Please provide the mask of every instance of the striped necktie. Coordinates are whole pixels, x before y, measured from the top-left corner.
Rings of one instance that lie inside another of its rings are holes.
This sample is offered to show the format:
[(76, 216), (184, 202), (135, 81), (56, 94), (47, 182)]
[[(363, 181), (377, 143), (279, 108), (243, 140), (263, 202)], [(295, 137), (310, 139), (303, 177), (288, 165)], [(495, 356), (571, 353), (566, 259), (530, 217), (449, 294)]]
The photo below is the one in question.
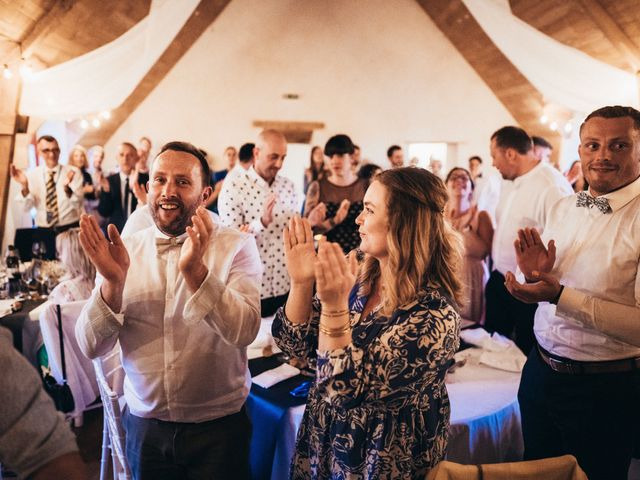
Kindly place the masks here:
[(131, 192), (129, 184), (129, 177), (126, 177), (125, 183), (124, 202), (123, 209), (125, 221), (129, 217), (131, 209)]
[(49, 222), (49, 226), (53, 226), (58, 223), (58, 207), (56, 189), (56, 184), (54, 180), (55, 171), (49, 171), (46, 184), (46, 198), (47, 220)]

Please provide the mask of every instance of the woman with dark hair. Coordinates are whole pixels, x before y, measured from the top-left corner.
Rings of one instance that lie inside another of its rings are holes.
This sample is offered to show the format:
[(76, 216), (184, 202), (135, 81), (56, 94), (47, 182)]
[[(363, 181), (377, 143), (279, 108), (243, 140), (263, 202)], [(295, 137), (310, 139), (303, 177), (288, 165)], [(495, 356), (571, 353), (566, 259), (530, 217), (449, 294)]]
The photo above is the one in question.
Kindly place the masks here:
[(311, 151), (309, 167), (305, 170), (304, 185), (304, 193), (306, 193), (310, 184), (315, 181), (323, 179), (327, 173), (325, 166), (325, 159), (321, 146), (314, 146)]
[(346, 135), (340, 134), (330, 138), (325, 146), (324, 153), (329, 159), (329, 177), (325, 177), (311, 183), (308, 188), (305, 203), (304, 216), (307, 217), (313, 213), (323, 220), (319, 223), (314, 219), (314, 233), (326, 234), (328, 240), (339, 243), (345, 254), (358, 246), (360, 241), (355, 220), (362, 210), (363, 206), (362, 201), (369, 182), (358, 178), (353, 172), (351, 165), (351, 155), (354, 150), (354, 146), (350, 138)]
[(359, 269), (353, 252), (346, 259), (339, 245), (321, 239), (316, 256), (311, 228), (306, 219), (293, 218), (284, 234), (284, 247), (292, 286), (287, 302), (277, 313), (272, 330), (278, 346), (291, 357), (306, 360), (317, 359), (317, 372), (299, 432), (290, 474), (291, 479), (342, 478), (382, 479), (422, 479), (430, 468), (442, 460), (446, 451), (450, 409), (444, 378), (448, 366), (459, 344), (459, 316), (455, 306), (460, 298), (461, 284), (455, 272), (460, 264), (459, 237), (442, 216), (448, 196), (442, 181), (424, 169), (398, 168), (383, 172), (370, 186), (364, 199), (365, 208), (357, 218), (364, 260)]
[(478, 211), (477, 206), (471, 203), (474, 186), (469, 170), (459, 167), (455, 167), (449, 171), (445, 181), (449, 197), (445, 210), (445, 216), (454, 228), (462, 235), (464, 242), (464, 254), (462, 266), (461, 277), (465, 286), (466, 299), (462, 304), (460, 310), (461, 316), (476, 323), (484, 323), (485, 301), (484, 288), (489, 277), (489, 273), (486, 258), (491, 252), (493, 229), (492, 221), (486, 211)]

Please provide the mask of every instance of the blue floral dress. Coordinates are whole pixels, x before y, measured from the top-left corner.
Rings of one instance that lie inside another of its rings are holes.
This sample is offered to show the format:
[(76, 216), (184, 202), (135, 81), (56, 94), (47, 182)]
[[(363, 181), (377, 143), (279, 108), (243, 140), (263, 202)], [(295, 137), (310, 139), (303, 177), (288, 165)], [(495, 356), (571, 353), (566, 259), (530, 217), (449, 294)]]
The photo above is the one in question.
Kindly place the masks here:
[(428, 288), (419, 295), (416, 301), (398, 310), (389, 319), (374, 311), (365, 318), (360, 317), (367, 299), (357, 296), (355, 286), (350, 303), (353, 342), (341, 350), (317, 351), (320, 302), (314, 298), (310, 322), (303, 324), (294, 324), (287, 319), (282, 308), (277, 312), (272, 329), (276, 344), (291, 357), (311, 359), (317, 357), (317, 377), (311, 391), (296, 443), (296, 452), (291, 464), (290, 479), (422, 479), (431, 467), (444, 458), (447, 442), (450, 408), (444, 380), (447, 367), (459, 345), (459, 316), (452, 304), (434, 288)]

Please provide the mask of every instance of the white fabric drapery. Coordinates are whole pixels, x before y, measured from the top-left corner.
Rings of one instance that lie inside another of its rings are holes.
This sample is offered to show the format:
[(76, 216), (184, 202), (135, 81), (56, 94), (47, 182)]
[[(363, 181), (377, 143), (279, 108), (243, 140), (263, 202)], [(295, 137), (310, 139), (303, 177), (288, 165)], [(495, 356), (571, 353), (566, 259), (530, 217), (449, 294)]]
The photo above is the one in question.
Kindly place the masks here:
[(71, 119), (112, 109), (121, 105), (168, 47), (190, 16), (198, 4), (200, 0), (153, 0), (149, 15), (117, 39), (91, 52), (51, 68), (34, 74), (24, 80), (20, 109), (20, 114), (52, 119)]
[(492, 41), (521, 73), (542, 93), (546, 101), (561, 105), (575, 112), (588, 113), (597, 108), (608, 105), (626, 105), (638, 108), (638, 84), (635, 75), (595, 59), (576, 49), (562, 44), (532, 27), (512, 14), (507, 0), (462, 0), (465, 5)]

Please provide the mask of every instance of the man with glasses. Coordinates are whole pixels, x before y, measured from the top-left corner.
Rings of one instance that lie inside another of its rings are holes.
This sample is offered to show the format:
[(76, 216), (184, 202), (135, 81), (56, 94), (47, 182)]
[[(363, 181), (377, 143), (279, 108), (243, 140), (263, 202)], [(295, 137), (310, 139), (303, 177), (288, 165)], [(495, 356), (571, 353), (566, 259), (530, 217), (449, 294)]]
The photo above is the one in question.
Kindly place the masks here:
[(32, 208), (36, 209), (35, 223), (38, 227), (51, 228), (56, 234), (74, 227), (78, 227), (83, 204), (82, 175), (76, 167), (59, 164), (60, 149), (57, 141), (53, 136), (46, 135), (40, 137), (37, 142), (38, 159), (44, 159), (44, 164), (26, 172), (12, 164), (10, 170), (12, 178), (21, 185), (21, 193), (18, 197), (27, 211)]

